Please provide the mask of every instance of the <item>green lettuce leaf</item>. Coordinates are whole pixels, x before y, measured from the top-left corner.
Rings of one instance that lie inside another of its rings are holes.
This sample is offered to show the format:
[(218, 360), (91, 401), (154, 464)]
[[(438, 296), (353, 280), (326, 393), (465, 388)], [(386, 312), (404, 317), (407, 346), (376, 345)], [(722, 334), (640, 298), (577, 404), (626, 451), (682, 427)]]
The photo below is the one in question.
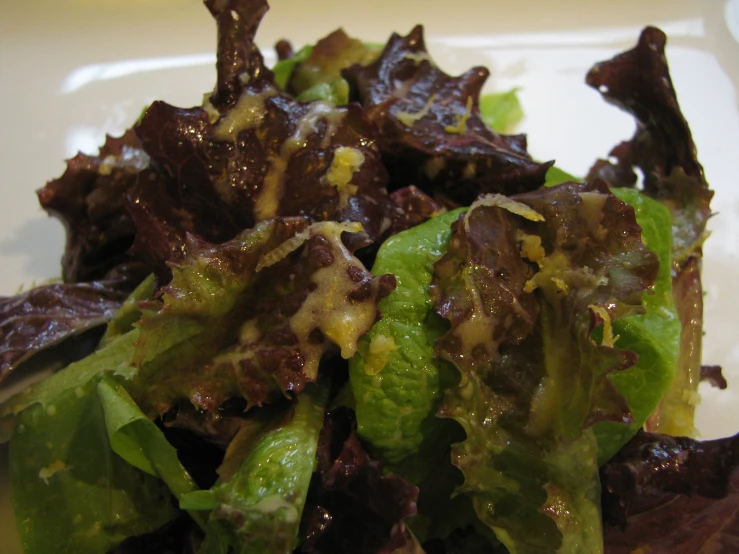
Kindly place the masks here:
[(479, 100), (480, 117), (486, 124), (496, 131), (502, 133), (509, 133), (520, 123), (524, 116), (523, 110), (519, 101), (516, 88), (509, 91), (482, 95)]
[(46, 554), (50, 552), (77, 554), (105, 552), (129, 536), (152, 532), (177, 516), (177, 511), (167, 488), (163, 482), (138, 470), (114, 453), (109, 444), (101, 401), (96, 393), (98, 380), (93, 378), (75, 387), (62, 389), (52, 396), (46, 395), (47, 403), (35, 403), (19, 414), (15, 434), (10, 444), (10, 468), (13, 502), (19, 531), (26, 554)]
[[(134, 376), (137, 370), (132, 364), (141, 331), (136, 329), (110, 340), (106, 346), (15, 396), (0, 407), (3, 415), (15, 416), (15, 432), (10, 444), (13, 497), (21, 535), (28, 552), (99, 552), (107, 550), (129, 536), (152, 532), (177, 516), (177, 510), (167, 486), (178, 495), (191, 488), (192, 483), (177, 459), (176, 453), (153, 423), (144, 417), (113, 376), (126, 380)], [(163, 341), (147, 353), (151, 356), (163, 355), (172, 345), (172, 341)]]
[(297, 66), (310, 56), (313, 48), (311, 45), (306, 45), (296, 52), (289, 58), (279, 61), (273, 66), (272, 71), (274, 75), (275, 84), (283, 90), (285, 90), (294, 71)]
[[(97, 385), (97, 392), (103, 407), (105, 424), (112, 450), (128, 463), (152, 476), (162, 479), (178, 500), (185, 494), (195, 491), (197, 487), (192, 478), (179, 460), (175, 448), (169, 443), (160, 429), (146, 417), (123, 387), (111, 377), (104, 375)], [(191, 513), (195, 521), (204, 527), (205, 522), (198, 513)]]
[(434, 357), (433, 342), (444, 332), (445, 324), (431, 312), (432, 304), (428, 291), (433, 265), (443, 253), (452, 233), (449, 225), (458, 218), (461, 209), (437, 217), (388, 239), (379, 249), (372, 273), (393, 273), (396, 278), (396, 289), (377, 305), (383, 316), (359, 342), (358, 352), (350, 361), (350, 379), (355, 405), (359, 435), (379, 449), (387, 463), (395, 464), (416, 452), (436, 422), (434, 415), (439, 407), (444, 389), (455, 381), (454, 370), (445, 362)]
[(310, 482), (316, 463), (316, 451), (329, 389), (325, 383), (309, 385), (296, 402), (292, 419), (283, 425), (266, 432), (250, 450), (229, 480), (218, 484), (209, 493), (199, 492), (183, 497), (182, 506), (212, 509), (201, 553), (206, 554), (232, 552), (237, 553), (291, 553), (297, 545), (299, 525)]
[[(674, 302), (672, 276), (672, 220), (670, 212), (664, 205), (635, 189), (625, 188), (611, 188), (612, 193), (620, 199), (634, 208), (637, 222), (642, 229), (642, 235), (648, 250), (658, 255), (660, 263), (659, 271), (652, 290), (642, 298), (646, 312), (640, 315), (632, 315), (613, 322), (613, 330), (618, 339), (618, 347), (636, 352), (639, 356), (636, 364), (610, 377), (629, 405), (632, 418), (631, 423), (599, 422), (594, 427), (599, 449), (599, 460), (600, 466), (613, 456), (648, 420), (658, 407), (675, 379), (680, 347), (681, 326)], [(556, 167), (548, 170), (545, 186), (552, 186), (577, 179)], [(676, 420), (684, 401), (680, 400), (673, 411), (671, 419)], [(683, 383), (672, 388), (691, 389)]]
[(574, 181), (581, 181), (581, 179), (578, 179), (570, 174), (559, 168), (554, 165), (547, 170), (545, 183), (544, 186), (549, 187), (567, 182)]
[(103, 347), (114, 339), (133, 330), (134, 326), (143, 315), (139, 304), (144, 301), (152, 299), (154, 292), (156, 281), (154, 274), (151, 274), (138, 285), (121, 306), (109, 323), (98, 347)]
[(672, 222), (669, 210), (665, 206), (634, 189), (617, 188), (612, 190), (613, 194), (634, 208), (636, 220), (642, 229), (642, 235), (648, 250), (656, 254), (660, 261), (659, 271), (652, 290), (642, 296), (646, 313), (628, 316), (613, 322), (613, 330), (619, 347), (636, 352), (639, 358), (633, 366), (614, 374), (610, 378), (627, 400), (630, 408), (632, 421), (628, 424), (609, 422), (600, 422), (593, 426), (599, 448), (599, 461), (601, 465), (613, 456), (643, 426), (659, 404), (675, 377), (680, 345), (681, 325), (673, 300), (671, 265)]
[(297, 62), (293, 64), (290, 76), (283, 88), (296, 96), (298, 100), (305, 101), (323, 100), (330, 101), (337, 105), (343, 105), (349, 102), (349, 85), (340, 72), (354, 63), (365, 65), (372, 62), (380, 52), (381, 48), (350, 37), (340, 28), (320, 40), (314, 46), (301, 49), (289, 60), (281, 62), (286, 68), (288, 63), (297, 58)]
[[(137, 370), (131, 365), (140, 331), (134, 330), (113, 340), (104, 348), (98, 350), (87, 357), (66, 367), (62, 370), (35, 384), (9, 399), (0, 405), (0, 418), (16, 415), (33, 404), (40, 404), (44, 410), (53, 405), (57, 397), (69, 391), (73, 392), (79, 388), (87, 386), (96, 377), (104, 371), (127, 379), (134, 375)], [(160, 344), (157, 348), (152, 350), (152, 355), (166, 348), (167, 344)]]
[(701, 282), (702, 246), (708, 234), (706, 224), (711, 215), (710, 202), (713, 196), (699, 161), (690, 128), (681, 111), (671, 78), (665, 53), (666, 35), (656, 27), (645, 27), (635, 47), (591, 68), (586, 78), (587, 84), (600, 92), (605, 100), (633, 115), (636, 121), (636, 130), (631, 140), (619, 143), (610, 151), (608, 160), (597, 160), (589, 172), (591, 178), (600, 177), (615, 187), (634, 187), (637, 181), (636, 168), (642, 173), (644, 193), (662, 203), (669, 209), (672, 219), (672, 268), (674, 301), (682, 326), (676, 376), (655, 413), (648, 419), (647, 430), (679, 436), (696, 434), (693, 422), (700, 378), (703, 311), (703, 294)]

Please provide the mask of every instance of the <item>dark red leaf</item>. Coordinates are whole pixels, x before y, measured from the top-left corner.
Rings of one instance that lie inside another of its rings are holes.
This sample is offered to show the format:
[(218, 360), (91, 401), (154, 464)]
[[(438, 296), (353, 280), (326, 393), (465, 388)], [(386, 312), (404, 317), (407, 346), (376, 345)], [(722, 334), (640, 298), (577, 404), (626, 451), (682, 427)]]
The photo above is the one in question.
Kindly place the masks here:
[(390, 195), (391, 199), (402, 209), (403, 215), (396, 220), (393, 229), (393, 234), (420, 224), (429, 219), (446, 211), (445, 207), (414, 185), (411, 185), (394, 191)]
[(701, 381), (707, 381), (714, 387), (724, 390), (728, 387), (728, 383), (722, 374), (722, 367), (718, 365), (702, 365), (700, 369), (700, 377)]
[(132, 242), (135, 228), (124, 206), (123, 199), (126, 193), (136, 182), (138, 173), (149, 165), (149, 159), (133, 131), (127, 131), (120, 139), (108, 136), (98, 155), (91, 156), (80, 153), (68, 161), (65, 173), (59, 178), (50, 182), (37, 192), (40, 203), (47, 212), (61, 220), (67, 232), (67, 240), (62, 264), (64, 282), (88, 281), (102, 278), (114, 266), (131, 259), (126, 253)]
[(344, 407), (328, 413), (319, 441), (317, 457), (318, 465), (312, 483), (304, 513), (301, 532), (306, 538), (301, 548), (302, 552), (311, 553), (318, 552), (374, 554), (384, 547), (390, 553), (395, 546), (399, 546), (403, 537), (395, 534), (404, 519), (415, 515), (418, 489), (397, 476), (382, 474), (382, 466), (379, 461), (371, 459), (356, 435), (356, 422), (352, 411)]
[(739, 548), (739, 435), (723, 439), (708, 441), (696, 441), (688, 438), (646, 433), (640, 433), (601, 469), (603, 493), (603, 513), (605, 524), (605, 552), (609, 554), (630, 553), (639, 548), (651, 553), (690, 554), (696, 553), (733, 552)]
[(218, 80), (215, 92), (202, 108), (179, 109), (162, 102), (153, 103), (135, 128), (144, 148), (173, 182), (173, 195), (189, 213), (189, 206), (201, 201), (228, 213), (232, 222), (242, 229), (276, 216), (306, 215), (315, 220), (354, 221), (361, 223), (370, 239), (375, 241), (387, 233), (400, 211), (388, 197), (385, 188), (387, 177), (376, 143), (375, 128), (357, 105), (338, 107), (326, 102), (299, 102), (277, 88), (253, 41), (256, 27), (267, 6), (261, 0), (235, 0), (216, 2), (208, 1), (219, 27)]
[(382, 150), (393, 180), (392, 188), (415, 184), (429, 192), (439, 189), (461, 205), (470, 204), (480, 193), (499, 192), (510, 194), (535, 189), (544, 183), (545, 174), (551, 163), (540, 164), (533, 161), (526, 151), (526, 140), (524, 135), (508, 136), (499, 134), (486, 126), (479, 116), (478, 98), (489, 70), (477, 66), (456, 79), (443, 73), (429, 57), (424, 43), (422, 27), (416, 26), (406, 38), (393, 34), (378, 60), (367, 66), (354, 65), (342, 73), (353, 86), (370, 119), (380, 128)]
[(95, 327), (105, 324), (112, 318), (138, 280), (132, 284), (124, 281), (112, 280), (84, 283), (53, 284), (38, 287), (12, 297), (0, 297), (0, 381), (15, 367), (35, 354)]

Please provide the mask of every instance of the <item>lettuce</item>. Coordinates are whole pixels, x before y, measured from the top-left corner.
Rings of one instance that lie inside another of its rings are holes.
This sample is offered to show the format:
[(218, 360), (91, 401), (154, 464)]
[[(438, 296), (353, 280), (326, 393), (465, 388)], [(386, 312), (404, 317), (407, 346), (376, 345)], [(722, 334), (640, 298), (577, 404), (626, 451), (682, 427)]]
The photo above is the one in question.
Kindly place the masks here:
[[(103, 407), (105, 423), (111, 449), (132, 466), (148, 474), (162, 479), (177, 499), (198, 489), (193, 480), (179, 460), (175, 449), (167, 440), (160, 429), (141, 412), (123, 386), (105, 374), (97, 384), (97, 394)], [(204, 525), (198, 514), (193, 514), (193, 518), (202, 526)]]
[[(102, 322), (111, 321), (97, 351), (0, 405), (0, 416), (15, 432), (11, 445), (14, 498), (24, 543), (30, 552), (126, 551), (193, 548), (204, 537), (201, 552), (382, 552), (430, 551), (597, 552), (602, 550), (598, 465), (621, 451), (603, 470), (607, 499), (626, 511), (621, 518), (643, 536), (675, 515), (688, 526), (714, 515), (729, 528), (734, 524), (735, 441), (697, 446), (684, 438), (623, 445), (641, 426), (690, 432), (701, 327), (700, 254), (711, 197), (666, 71), (663, 34), (648, 27), (636, 48), (592, 69), (587, 82), (637, 117), (636, 135), (595, 165), (586, 184), (528, 155), (525, 135), (503, 135), (522, 117), (515, 91), (480, 98), (487, 70), (476, 67), (456, 78), (443, 73), (427, 55), (420, 26), (377, 49), (336, 32), (268, 70), (253, 39), (268, 5), (262, 0), (205, 0), (218, 26), (217, 83), (202, 105), (186, 110), (155, 101), (123, 138), (108, 138), (99, 155), (72, 158), (64, 175), (38, 192), (42, 205), (68, 226), (63, 284), (5, 300), (3, 328), (19, 332), (3, 345), (0, 377), (28, 356)], [(692, 487), (653, 467), (662, 454), (674, 467), (716, 471), (721, 490), (714, 508), (681, 497), (646, 514), (634, 494), (647, 490), (648, 501), (706, 489), (704, 482)], [(211, 442), (194, 465), (168, 439), (178, 442), (172, 429)], [(705, 524), (714, 543), (731, 545), (732, 534)], [(621, 537), (608, 528), (606, 539), (632, 546), (634, 530)], [(644, 193), (634, 190), (636, 167), (644, 174)], [(643, 544), (675, 544), (679, 533)], [(141, 284), (113, 317), (125, 294)], [(697, 505), (697, 520), (685, 515)]]
[(308, 386), (300, 397), (289, 420), (282, 424), (278, 423), (264, 433), (243, 458), (231, 478), (218, 484), (205, 494), (183, 499), (185, 507), (194, 500), (203, 508), (212, 508), (201, 553), (212, 554), (225, 552), (246, 553), (291, 553), (298, 543), (298, 530), (312, 474), (316, 464), (316, 451), (323, 420), (328, 390), (325, 383)]
[(60, 391), (44, 403), (35, 403), (18, 416), (15, 436), (10, 444), (10, 472), (12, 483), (12, 495), (18, 528), (25, 551), (29, 554), (55, 552), (75, 553), (86, 552), (104, 552), (130, 536), (153, 531), (176, 517), (177, 512), (168, 489), (163, 482), (131, 466), (112, 450), (108, 439), (103, 404), (97, 392), (98, 377), (86, 382)]
[(481, 96), (479, 103), (480, 116), (484, 123), (499, 133), (506, 133), (512, 131), (518, 124), (523, 119), (524, 113), (518, 98), (517, 89), (504, 92), (486, 94)]
[(341, 71), (355, 63), (366, 65), (375, 59), (379, 53), (378, 48), (348, 36), (341, 28), (318, 41), (310, 50), (308, 55), (304, 57), (293, 71), (287, 87), (282, 87), (302, 101), (326, 100), (339, 105), (346, 104), (349, 100), (349, 85), (341, 75)]
[(4, 336), (0, 348), (0, 381), (4, 380), (22, 363), (36, 354), (95, 328), (99, 328), (112, 319), (128, 294), (114, 282), (102, 281), (89, 283), (51, 284), (38, 287), (12, 297), (0, 297), (0, 335)]
[[(463, 376), (459, 385), (448, 392), (440, 413), (458, 420), (464, 426), (468, 439), (453, 448), (453, 463), (462, 470), (466, 480), (460, 489), (470, 495), (479, 518), (493, 528), (506, 547), (514, 552), (599, 550), (603, 547), (600, 526), (595, 438), (588, 428), (599, 420), (629, 421), (628, 405), (607, 376), (634, 363), (635, 353), (614, 348), (606, 330), (600, 345), (591, 339), (592, 328), (640, 310), (640, 294), (656, 277), (657, 258), (645, 250), (632, 210), (609, 193), (604, 184), (580, 185), (570, 183), (506, 199), (482, 200), (459, 221), (448, 251), (436, 265), (432, 291), (437, 309), (453, 326), (437, 344), (440, 355), (454, 362)], [(537, 263), (535, 272), (522, 258)]]
[(639, 550), (685, 554), (703, 551), (726, 552), (735, 551), (738, 545), (739, 511), (739, 435), (711, 441), (696, 441), (688, 438), (640, 432), (601, 471), (603, 491), (603, 517), (606, 524), (605, 537), (608, 554)]
[[(408, 471), (408, 460), (434, 432), (434, 413), (456, 419), (464, 428), (468, 439), (454, 446), (452, 460), (466, 476), (459, 490), (471, 498), (478, 516), (492, 528), (509, 549), (525, 552), (537, 548), (566, 551), (579, 548), (600, 548), (596, 443), (590, 425), (603, 420), (630, 421), (627, 403), (610, 381), (611, 374), (635, 364), (634, 352), (614, 349), (607, 337), (598, 346), (591, 337), (593, 326), (641, 311), (641, 292), (657, 277), (657, 257), (645, 250), (633, 210), (613, 197), (604, 186), (567, 184), (507, 200), (493, 196), (475, 205), (460, 218), (459, 212), (446, 214), (388, 240), (378, 254), (375, 268), (395, 272), (399, 288), (380, 304), (385, 317), (373, 327), (350, 366), (360, 432), (381, 450), (386, 458)], [(569, 521), (551, 519), (545, 507), (556, 499), (571, 511)], [(434, 346), (438, 355), (457, 366), (463, 378), (457, 386), (444, 363), (433, 355)], [(430, 313), (432, 304), (452, 325), (446, 330)]]
[(360, 341), (357, 354), (350, 361), (350, 376), (360, 436), (372, 443), (389, 463), (394, 464), (415, 453), (426, 437), (430, 427), (436, 424), (432, 416), (438, 410), (444, 389), (455, 381), (453, 369), (433, 355), (433, 343), (444, 331), (443, 321), (430, 315), (432, 304), (427, 288), (431, 280), (431, 268), (442, 254), (451, 235), (450, 224), (460, 215), (458, 210), (440, 216), (386, 240), (379, 251), (373, 269), (374, 273), (390, 272), (396, 276), (397, 288), (377, 305), (383, 316)]
[[(318, 377), (322, 357), (338, 354), (345, 358), (353, 356), (358, 338), (378, 319), (377, 302), (391, 291), (394, 285), (392, 276), (375, 277), (369, 273), (342, 242), (342, 234), (359, 231), (360, 226), (330, 222), (309, 223), (306, 218), (279, 218), (263, 222), (223, 244), (215, 245), (191, 239), (184, 261), (172, 266), (173, 280), (161, 290), (161, 300), (151, 305), (137, 326), (142, 332), (133, 361), (140, 368), (129, 389), (146, 414), (154, 416), (163, 414), (181, 401), (187, 401), (201, 411), (215, 414), (222, 403), (231, 398), (244, 398), (248, 408), (275, 401), (288, 392), (298, 394)], [(148, 355), (168, 340), (173, 347), (163, 356)]]
[(618, 338), (619, 347), (636, 352), (639, 357), (633, 366), (611, 376), (612, 381), (628, 401), (631, 414), (631, 424), (601, 422), (593, 426), (599, 449), (599, 461), (601, 465), (615, 454), (647, 421), (657, 408), (674, 380), (678, 362), (681, 328), (673, 297), (671, 269), (672, 222), (668, 209), (658, 202), (633, 189), (616, 188), (611, 191), (619, 198), (634, 208), (636, 220), (642, 229), (642, 234), (648, 250), (658, 255), (660, 266), (653, 288), (643, 295), (645, 314), (632, 315), (613, 322), (613, 332)]
[(682, 327), (676, 376), (657, 410), (648, 422), (648, 430), (677, 435), (694, 435), (693, 418), (698, 395), (697, 390), (700, 379), (703, 303), (700, 277), (703, 242), (707, 235), (706, 224), (711, 214), (709, 204), (713, 194), (706, 181), (687, 122), (681, 112), (670, 76), (665, 53), (666, 36), (659, 29), (648, 27), (643, 30), (635, 47), (593, 67), (587, 75), (587, 84), (600, 91), (604, 98), (635, 117), (637, 128), (633, 138), (614, 147), (608, 160), (598, 160), (590, 170), (590, 177), (603, 178), (614, 187), (634, 187), (638, 178), (633, 169), (638, 168), (643, 178), (644, 193), (662, 203), (669, 209), (672, 221), (672, 273), (674, 302)]
[(127, 251), (131, 244), (135, 230), (132, 220), (125, 207), (125, 196), (136, 184), (139, 172), (149, 166), (149, 157), (143, 150), (140, 142), (133, 131), (129, 130), (121, 137), (107, 137), (97, 156), (91, 156), (80, 153), (68, 161), (65, 173), (37, 191), (40, 204), (51, 215), (60, 219), (66, 229), (67, 237), (62, 263), (62, 275), (65, 282), (70, 283), (103, 279), (108, 272), (117, 266), (135, 261)]
[(420, 547), (410, 531), (405, 526), (406, 519), (416, 515), (418, 489), (396, 475), (388, 475), (381, 461), (371, 457), (356, 434), (356, 426), (352, 411), (346, 408), (337, 408), (327, 413), (318, 443), (317, 466), (311, 484), (306, 509), (301, 526), (305, 541), (300, 548), (300, 552), (315, 554), (326, 552), (353, 552), (359, 554), (385, 554), (406, 552), (417, 552)]
[(343, 73), (369, 117), (379, 127), (382, 139), (379, 143), (390, 177), (390, 189), (414, 184), (433, 196), (441, 193), (458, 205), (469, 205), (479, 194), (493, 192), (509, 194), (535, 189), (544, 183), (546, 172), (553, 162), (539, 163), (533, 160), (527, 152), (525, 135), (503, 135), (490, 128), (481, 116), (479, 97), (481, 89), (489, 73), (484, 67), (474, 67), (458, 77), (449, 76), (436, 65), (426, 50), (422, 27), (417, 26), (406, 36), (392, 35), (379, 58), (366, 66), (356, 64), (346, 69)]
[[(346, 227), (331, 221), (309, 225), (303, 218), (269, 221), (220, 246), (193, 241), (190, 254), (173, 270), (174, 280), (161, 290), (162, 300), (147, 300), (137, 306), (144, 314), (133, 330), (126, 332), (127, 311), (118, 320), (122, 325), (99, 350), (8, 400), (0, 408), (0, 416), (15, 417), (16, 431), (11, 442), (11, 472), (16, 512), (25, 522), (21, 533), (30, 552), (48, 552), (52, 543), (65, 552), (105, 551), (128, 536), (153, 532), (176, 516), (169, 490), (178, 498), (195, 490), (195, 484), (177, 459), (177, 454), (148, 416), (163, 413), (182, 400), (200, 401), (207, 410), (216, 411), (222, 401), (241, 395), (255, 403), (290, 390), (296, 394), (318, 377), (318, 365), (324, 354), (339, 353), (348, 358), (355, 351), (357, 339), (377, 320), (376, 303), (392, 289), (393, 279), (371, 277), (340, 240)], [(79, 518), (73, 506), (57, 509), (47, 532), (41, 523), (60, 495), (75, 503), (87, 497), (85, 510)], [(311, 455), (303, 456), (305, 494), (315, 461), (315, 444)], [(254, 461), (232, 485), (237, 496), (243, 492), (239, 482), (254, 478)], [(323, 410), (316, 408), (311, 417), (316, 443)], [(198, 395), (202, 391), (226, 391), (219, 397), (215, 393)], [(146, 283), (136, 295), (148, 296)], [(276, 448), (294, 448), (277, 440)], [(283, 472), (286, 477), (293, 476), (294, 467)], [(138, 312), (132, 303), (127, 310)], [(297, 531), (299, 509), (294, 524)]]

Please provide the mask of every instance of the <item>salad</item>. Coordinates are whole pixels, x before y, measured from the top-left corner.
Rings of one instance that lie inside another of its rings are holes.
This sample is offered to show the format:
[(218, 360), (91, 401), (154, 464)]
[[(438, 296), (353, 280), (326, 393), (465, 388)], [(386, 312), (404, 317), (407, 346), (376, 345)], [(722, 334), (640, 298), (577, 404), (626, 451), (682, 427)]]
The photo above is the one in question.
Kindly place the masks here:
[(579, 179), (528, 155), (525, 136), (505, 134), (521, 115), (514, 93), (479, 97), (488, 70), (475, 67), (456, 79), (439, 70), (425, 50), (422, 27), (380, 45), (368, 45), (339, 31), (295, 52), (287, 41), (276, 45), (280, 61), (269, 70), (253, 40), (267, 4), (258, 0), (205, 1), (218, 26), (217, 84), (198, 107), (185, 109), (154, 101), (123, 137), (110, 137), (97, 156), (77, 155), (62, 176), (38, 191), (41, 205), (68, 228), (62, 282), (38, 287), (1, 301), (0, 379), (15, 379), (37, 355), (73, 356), (71, 365), (0, 403), (2, 438), (9, 441), (15, 517), (26, 552), (544, 552), (693, 551), (736, 547), (739, 438), (700, 442), (691, 439), (697, 384), (702, 374), (722, 385), (718, 368), (701, 368), (702, 303), (701, 254), (711, 195), (668, 75), (662, 31), (646, 27), (633, 49), (593, 67), (587, 83), (635, 118), (638, 128)]

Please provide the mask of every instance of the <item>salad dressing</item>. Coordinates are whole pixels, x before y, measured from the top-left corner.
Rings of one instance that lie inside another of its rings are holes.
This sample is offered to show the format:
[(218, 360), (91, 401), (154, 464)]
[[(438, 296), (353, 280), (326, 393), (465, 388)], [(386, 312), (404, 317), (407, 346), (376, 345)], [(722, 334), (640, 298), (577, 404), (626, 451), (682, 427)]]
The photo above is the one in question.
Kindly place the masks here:
[[(316, 287), (290, 321), (291, 331), (303, 342), (309, 342), (308, 337), (317, 328), (341, 348), (341, 357), (349, 359), (356, 352), (356, 342), (364, 329), (368, 328), (376, 318), (376, 307), (370, 302), (359, 301), (347, 304), (346, 300), (357, 286), (349, 280), (336, 280), (335, 275), (339, 272), (351, 274), (352, 268), (356, 266), (356, 260), (341, 241), (341, 233), (346, 232), (357, 232), (361, 230), (361, 225), (357, 223), (342, 224), (328, 221), (315, 224), (311, 227), (314, 233), (319, 230), (322, 235), (330, 240), (333, 247), (331, 253), (334, 259), (330, 266), (318, 269), (312, 276), (312, 280)], [(307, 355), (306, 366), (309, 361), (318, 367), (318, 360), (324, 351), (318, 344)]]
[(348, 205), (349, 199), (357, 193), (358, 186), (351, 183), (352, 177), (361, 167), (365, 160), (365, 156), (360, 150), (350, 147), (340, 146), (334, 152), (334, 157), (331, 165), (325, 176), (325, 179), (328, 185), (335, 187), (339, 194), (339, 205), (341, 209), (345, 209)]
[[(279, 92), (273, 88), (267, 88), (258, 94), (248, 89), (240, 96), (236, 104), (224, 114), (211, 135), (212, 140), (235, 142), (242, 131), (256, 128), (261, 124), (266, 114), (265, 101)], [(216, 110), (209, 101), (206, 105)], [(206, 111), (211, 115), (211, 113), (206, 106)]]
[(396, 117), (400, 122), (409, 127), (411, 127), (418, 121), (424, 118), (430, 111), (436, 99), (436, 94), (431, 94), (424, 106), (419, 111), (415, 112), (399, 111), (396, 113)]
[(271, 157), (269, 170), (263, 181), (261, 190), (255, 204), (254, 211), (258, 220), (265, 220), (278, 215), (280, 203), (285, 193), (285, 174), (290, 159), (294, 154), (307, 145), (308, 137), (317, 131), (319, 122), (324, 121), (326, 125), (321, 144), (323, 148), (327, 148), (338, 128), (346, 112), (338, 109), (330, 102), (316, 101), (310, 104), (308, 111), (301, 117), (292, 136), (284, 142), (278, 155)]

